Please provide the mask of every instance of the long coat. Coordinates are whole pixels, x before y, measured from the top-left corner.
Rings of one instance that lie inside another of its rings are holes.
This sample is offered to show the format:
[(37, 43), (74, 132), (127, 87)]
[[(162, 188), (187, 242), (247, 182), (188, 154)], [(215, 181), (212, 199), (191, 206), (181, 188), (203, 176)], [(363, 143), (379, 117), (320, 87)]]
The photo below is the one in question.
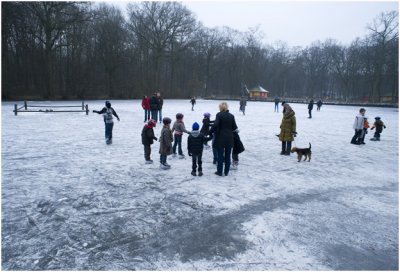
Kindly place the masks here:
[(218, 113), (217, 112), (216, 118), (212, 127), (210, 130), (209, 134), (215, 133), (215, 137), (214, 146), (218, 148), (224, 148), (233, 147), (234, 141), (233, 131), (237, 129), (238, 128), (236, 124), (234, 116), (228, 111), (223, 111)]
[(169, 127), (168, 126), (164, 126), (161, 131), (160, 140), (160, 145), (159, 154), (164, 155), (171, 155), (172, 153), (172, 146), (173, 138), (172, 133)]
[(293, 141), (294, 139), (293, 135), (292, 133), (296, 131), (296, 119), (294, 110), (289, 112), (284, 114), (280, 127), (281, 130), (279, 136), (279, 140), (282, 141)]

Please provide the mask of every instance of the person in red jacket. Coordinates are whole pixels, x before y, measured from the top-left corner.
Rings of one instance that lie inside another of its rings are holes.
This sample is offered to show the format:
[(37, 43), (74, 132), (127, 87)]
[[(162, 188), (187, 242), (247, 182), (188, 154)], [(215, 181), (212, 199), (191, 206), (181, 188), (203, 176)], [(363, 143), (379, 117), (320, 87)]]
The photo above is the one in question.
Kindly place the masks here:
[(150, 120), (150, 99), (145, 95), (144, 94), (142, 101), (142, 107), (144, 110), (144, 115), (145, 113), (144, 118), (145, 116), (144, 121), (144, 122), (148, 122), (146, 121)]

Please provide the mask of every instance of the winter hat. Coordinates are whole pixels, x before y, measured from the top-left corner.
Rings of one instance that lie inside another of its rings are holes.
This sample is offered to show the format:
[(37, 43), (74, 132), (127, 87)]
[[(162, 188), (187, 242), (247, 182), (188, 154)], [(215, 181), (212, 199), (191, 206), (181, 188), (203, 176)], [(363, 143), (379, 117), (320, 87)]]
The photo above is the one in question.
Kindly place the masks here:
[(163, 120), (163, 124), (166, 125), (171, 123), (171, 119), (168, 117), (164, 117)]
[(284, 101), (283, 100), (281, 104), (282, 106), (287, 102)]
[(181, 113), (177, 113), (176, 115), (176, 119), (183, 119), (184, 115)]
[(111, 103), (109, 101), (105, 101), (105, 103), (106, 107), (110, 108), (111, 107)]
[(202, 115), (205, 117), (210, 117), (211, 115), (211, 114), (207, 112)]
[(199, 130), (199, 124), (196, 122), (194, 122), (192, 126), (192, 129), (195, 130)]
[(374, 118), (377, 120), (379, 120), (382, 119), (378, 116)]
[(148, 122), (148, 124), (149, 126), (156, 127), (156, 121), (152, 119), (151, 118)]

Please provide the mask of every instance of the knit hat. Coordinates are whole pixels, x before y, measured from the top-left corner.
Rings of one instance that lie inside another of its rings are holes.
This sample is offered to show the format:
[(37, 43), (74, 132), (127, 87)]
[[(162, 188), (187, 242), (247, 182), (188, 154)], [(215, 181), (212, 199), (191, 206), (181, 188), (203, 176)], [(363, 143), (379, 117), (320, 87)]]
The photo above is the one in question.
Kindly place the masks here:
[(192, 129), (195, 130), (199, 130), (199, 124), (196, 122), (194, 122), (192, 126)]
[(374, 118), (377, 120), (379, 120), (382, 119), (378, 116)]
[(287, 102), (284, 101), (283, 100), (281, 104), (282, 106)]
[(205, 117), (210, 117), (211, 115), (211, 114), (207, 112), (202, 115)]
[(111, 103), (109, 101), (105, 101), (105, 104), (107, 108), (110, 108), (111, 107)]
[(163, 120), (163, 124), (166, 125), (171, 123), (171, 119), (168, 117), (164, 117)]
[(152, 119), (151, 118), (148, 122), (148, 126), (149, 125), (153, 127), (156, 127), (156, 121)]
[(176, 115), (176, 119), (183, 119), (184, 115), (181, 113), (177, 113)]

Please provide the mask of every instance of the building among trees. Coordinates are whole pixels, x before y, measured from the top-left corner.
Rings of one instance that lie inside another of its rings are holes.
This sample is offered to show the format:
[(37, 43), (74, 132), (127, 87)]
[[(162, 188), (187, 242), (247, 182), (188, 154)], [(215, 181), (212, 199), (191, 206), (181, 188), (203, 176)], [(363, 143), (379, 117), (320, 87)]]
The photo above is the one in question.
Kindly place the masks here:
[(250, 99), (259, 100), (263, 100), (268, 98), (268, 94), (269, 92), (260, 86), (260, 85), (255, 87), (250, 90), (249, 91), (249, 95)]

